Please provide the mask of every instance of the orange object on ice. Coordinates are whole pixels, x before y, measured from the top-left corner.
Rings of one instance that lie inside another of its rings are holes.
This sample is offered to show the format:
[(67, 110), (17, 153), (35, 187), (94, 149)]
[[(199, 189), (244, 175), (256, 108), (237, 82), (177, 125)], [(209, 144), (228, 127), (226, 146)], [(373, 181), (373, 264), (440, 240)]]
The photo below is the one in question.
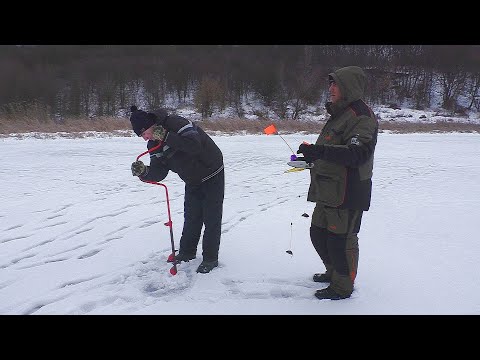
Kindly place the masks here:
[(277, 130), (274, 124), (272, 124), (268, 126), (264, 129), (265, 134), (269, 135), (277, 133)]

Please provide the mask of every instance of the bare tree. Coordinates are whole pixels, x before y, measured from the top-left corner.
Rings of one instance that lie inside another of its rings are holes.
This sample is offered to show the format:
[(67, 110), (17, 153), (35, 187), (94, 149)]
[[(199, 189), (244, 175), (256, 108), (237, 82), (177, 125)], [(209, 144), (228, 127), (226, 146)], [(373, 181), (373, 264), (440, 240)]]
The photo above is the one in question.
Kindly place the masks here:
[(470, 78), (470, 79), (466, 92), (470, 99), (470, 103), (467, 108), (471, 110), (473, 106), (478, 111), (480, 111), (480, 73), (476, 71)]
[(164, 82), (162, 78), (161, 74), (153, 74), (146, 77), (143, 83), (145, 92), (146, 100), (149, 108), (157, 108), (163, 106), (165, 98)]
[(460, 69), (457, 71), (444, 71), (439, 74), (438, 80), (440, 84), (442, 92), (442, 107), (449, 110), (456, 110), (457, 103), (455, 102), (463, 89), (465, 85), (466, 77), (466, 73)]
[(222, 108), (224, 92), (221, 85), (220, 81), (211, 77), (206, 75), (202, 79), (194, 95), (194, 100), (195, 106), (202, 116), (202, 118), (206, 118), (211, 117), (214, 111), (215, 107)]
[(98, 102), (97, 115), (100, 116), (106, 116), (104, 115), (114, 116), (116, 111), (116, 102), (115, 104), (116, 96), (116, 85), (112, 76), (112, 74), (107, 73), (102, 80), (97, 89), (98, 98)]

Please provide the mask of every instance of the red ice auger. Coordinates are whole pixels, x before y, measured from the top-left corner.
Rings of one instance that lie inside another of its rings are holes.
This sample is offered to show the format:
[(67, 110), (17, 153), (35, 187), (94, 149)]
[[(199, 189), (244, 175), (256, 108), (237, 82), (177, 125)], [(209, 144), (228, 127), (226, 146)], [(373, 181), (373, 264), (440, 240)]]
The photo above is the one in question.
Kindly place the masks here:
[[(169, 198), (167, 186), (161, 183), (152, 181), (145, 180), (139, 179), (144, 182), (164, 187), (166, 195), (166, 199), (168, 214), (168, 222), (164, 223), (165, 226), (168, 226), (170, 231), (171, 247), (172, 252), (169, 256), (167, 261), (173, 263), (173, 267), (170, 269), (170, 273), (175, 276), (177, 272), (177, 262), (175, 256), (175, 249), (173, 235), (173, 231), (171, 215), (169, 202)], [(137, 161), (144, 155), (158, 149), (163, 145), (163, 141), (160, 141), (160, 143), (154, 147), (138, 155), (136, 159)]]

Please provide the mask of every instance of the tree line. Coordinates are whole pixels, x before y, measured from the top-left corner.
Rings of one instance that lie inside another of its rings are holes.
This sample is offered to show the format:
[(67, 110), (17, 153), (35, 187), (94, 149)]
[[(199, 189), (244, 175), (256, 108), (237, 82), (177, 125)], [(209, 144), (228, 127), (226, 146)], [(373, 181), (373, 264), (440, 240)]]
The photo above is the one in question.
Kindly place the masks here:
[[(480, 46), (474, 45), (36, 45), (30, 46), (0, 45), (0, 111), (4, 114), (33, 106), (44, 109), (46, 116), (60, 122), (67, 117), (123, 116), (131, 104), (142, 102), (146, 108), (156, 108), (172, 102), (180, 106), (192, 103), (204, 119), (228, 107), (235, 109), (240, 119), (244, 114), (242, 104), (255, 99), (274, 111), (281, 118), (297, 120), (309, 105), (324, 103), (327, 98), (327, 74), (339, 67), (357, 65), (365, 69), (368, 76), (366, 100), (374, 105), (401, 104), (407, 101), (418, 109), (431, 107), (434, 91), (440, 91), (441, 108), (459, 113), (466, 110), (480, 110)], [(466, 105), (460, 107), (459, 98)]]

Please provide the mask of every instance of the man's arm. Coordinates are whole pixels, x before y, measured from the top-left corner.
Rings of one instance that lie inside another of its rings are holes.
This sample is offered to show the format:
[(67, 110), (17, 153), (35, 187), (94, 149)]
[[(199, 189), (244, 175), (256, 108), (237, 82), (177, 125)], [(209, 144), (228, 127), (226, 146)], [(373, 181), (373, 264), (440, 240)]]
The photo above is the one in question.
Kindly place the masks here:
[(354, 135), (348, 138), (345, 145), (315, 145), (301, 144), (297, 153), (304, 153), (305, 161), (310, 162), (319, 159), (350, 167), (357, 167), (365, 163), (372, 155), (375, 149), (377, 139), (378, 125), (374, 124), (374, 120), (370, 118), (366, 118), (355, 127), (352, 132)]

